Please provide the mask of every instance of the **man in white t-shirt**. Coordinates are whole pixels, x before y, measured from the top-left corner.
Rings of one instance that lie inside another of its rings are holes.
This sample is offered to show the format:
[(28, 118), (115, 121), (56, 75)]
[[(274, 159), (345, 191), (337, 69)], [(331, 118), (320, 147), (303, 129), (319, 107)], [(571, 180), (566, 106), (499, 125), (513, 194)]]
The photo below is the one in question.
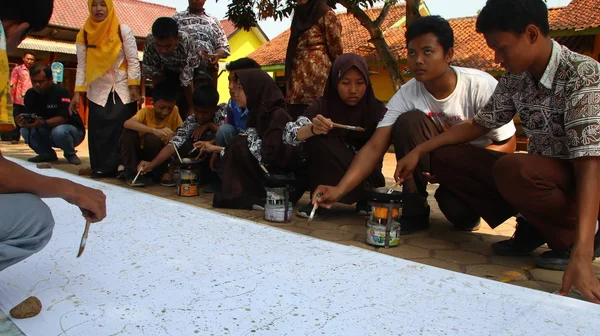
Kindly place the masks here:
[[(322, 194), (318, 201), (321, 206), (329, 207), (362, 181), (381, 159), (392, 141), (398, 161), (416, 146), (441, 133), (446, 129), (471, 118), (487, 103), (494, 91), (497, 81), (487, 73), (478, 70), (449, 66), (453, 56), (454, 37), (452, 29), (446, 20), (438, 16), (427, 16), (417, 20), (408, 27), (406, 34), (408, 49), (408, 67), (414, 78), (400, 88), (388, 104), (388, 110), (380, 122), (377, 130), (369, 141), (357, 155), (348, 171), (337, 186), (319, 186), (314, 194)], [(427, 202), (427, 182), (435, 183), (435, 167), (430, 167), (430, 159), (427, 155), (422, 157), (412, 179), (405, 181), (403, 185), (404, 197), (403, 215), (400, 219), (402, 233), (406, 234), (414, 231), (428, 229), (430, 208)], [(435, 195), (441, 210), (448, 219), (458, 230), (478, 230), (480, 217), (476, 210), (445, 187), (441, 185)], [(470, 143), (471, 145), (492, 150), (513, 153), (516, 146), (514, 123), (511, 122)]]

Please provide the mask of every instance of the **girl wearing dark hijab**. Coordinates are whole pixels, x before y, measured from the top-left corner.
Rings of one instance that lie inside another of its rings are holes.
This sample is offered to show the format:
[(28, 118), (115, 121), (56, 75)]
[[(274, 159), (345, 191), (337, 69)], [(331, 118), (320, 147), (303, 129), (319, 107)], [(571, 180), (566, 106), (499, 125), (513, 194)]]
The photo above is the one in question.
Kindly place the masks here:
[(341, 36), (342, 30), (341, 24), (331, 7), (327, 5), (326, 0), (299, 0), (295, 8), (290, 30), (290, 37), (288, 43), (285, 64), (286, 94), (286, 100), (288, 104), (288, 110), (293, 119), (303, 114), (304, 110), (314, 101), (322, 95), (327, 80), (327, 76), (332, 63), (343, 52)]
[[(296, 146), (304, 141), (304, 151), (309, 169), (309, 189), (311, 193), (320, 185), (337, 185), (348, 169), (355, 155), (375, 132), (378, 123), (386, 110), (384, 104), (375, 97), (369, 78), (368, 65), (362, 57), (356, 54), (343, 54), (336, 59), (330, 72), (323, 97), (314, 102), (296, 122), (289, 122), (284, 129), (284, 143)], [(363, 183), (339, 201), (348, 204), (356, 203), (356, 211), (366, 215), (369, 210), (366, 200), (367, 188), (385, 186), (381, 163)], [(363, 127), (364, 132), (333, 128), (333, 123)], [(309, 203), (298, 210), (298, 216), (308, 217), (313, 205)]]
[[(221, 192), (214, 193), (213, 206), (224, 208), (254, 209), (263, 207), (265, 203), (264, 173), (259, 164), (266, 167), (271, 174), (285, 174), (293, 172), (299, 161), (299, 151), (292, 146), (283, 143), (283, 132), (285, 125), (292, 119), (287, 112), (284, 96), (271, 77), (261, 69), (237, 70), (235, 74), (238, 85), (232, 96), (240, 107), (248, 109), (247, 122), (247, 131), (233, 138), (227, 148), (219, 148), (213, 145), (203, 149), (209, 151), (224, 150), (221, 165), (223, 183)], [(290, 201), (295, 204), (302, 195), (305, 189), (298, 187), (290, 196)]]

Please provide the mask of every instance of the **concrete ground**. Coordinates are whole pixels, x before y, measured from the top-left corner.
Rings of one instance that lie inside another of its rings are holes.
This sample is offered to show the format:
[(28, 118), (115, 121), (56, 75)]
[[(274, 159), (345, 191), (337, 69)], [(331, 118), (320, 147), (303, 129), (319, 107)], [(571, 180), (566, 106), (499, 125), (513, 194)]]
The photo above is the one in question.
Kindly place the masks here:
[[(198, 197), (181, 197), (176, 195), (176, 189), (156, 185), (135, 190), (196, 206), (294, 232), (347, 245), (351, 245), (377, 252), (441, 268), (547, 292), (557, 291), (560, 287), (563, 272), (540, 269), (535, 266), (533, 256), (525, 257), (502, 257), (493, 255), (490, 247), (491, 243), (508, 238), (513, 234), (516, 222), (513, 217), (493, 230), (483, 220), (480, 230), (473, 232), (462, 232), (454, 231), (438, 208), (433, 196), (436, 186), (430, 184), (431, 228), (428, 232), (420, 232), (401, 237), (400, 246), (387, 249), (372, 246), (365, 244), (366, 232), (366, 218), (354, 214), (354, 206), (337, 205), (330, 211), (316, 219), (309, 225), (305, 219), (294, 216), (291, 223), (283, 224), (270, 223), (263, 219), (264, 212), (249, 210), (217, 209), (212, 208), (212, 194), (202, 194)], [(69, 165), (59, 152), (60, 161), (52, 164), (53, 168), (76, 174), (81, 167), (89, 167), (89, 154), (86, 141), (77, 148), (83, 164), (79, 166)], [(24, 159), (35, 155), (22, 141), (19, 145), (12, 145), (8, 142), (0, 142), (0, 149), (5, 156)], [(384, 173), (388, 186), (393, 184), (392, 176), (395, 168), (395, 158), (393, 154), (386, 154), (384, 162)], [(127, 183), (114, 179), (103, 179), (102, 182), (128, 187)], [(309, 203), (308, 192), (299, 203), (300, 206)], [(595, 272), (600, 275), (600, 261), (594, 261)], [(545, 246), (535, 250), (534, 255), (548, 250)], [(2, 319), (0, 315), (0, 330), (2, 330)], [(572, 296), (579, 297), (574, 292)]]

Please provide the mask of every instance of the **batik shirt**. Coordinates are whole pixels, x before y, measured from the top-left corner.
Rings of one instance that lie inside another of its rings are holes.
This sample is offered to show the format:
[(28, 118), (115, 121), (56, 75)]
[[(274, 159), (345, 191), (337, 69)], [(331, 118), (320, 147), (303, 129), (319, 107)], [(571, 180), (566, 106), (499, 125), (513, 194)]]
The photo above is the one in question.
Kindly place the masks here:
[[(175, 136), (171, 139), (171, 143), (178, 148), (180, 148), (185, 144), (187, 140), (191, 139), (194, 132), (197, 127), (201, 125), (197, 120), (194, 114), (192, 114), (185, 119), (183, 123), (176, 131)], [(222, 102), (219, 107), (214, 116), (212, 122), (219, 126), (223, 125), (226, 118), (227, 108), (227, 104)], [(203, 134), (200, 140), (208, 140), (214, 138), (214, 133), (207, 129)]]
[(525, 132), (530, 141), (528, 149), (529, 153), (560, 159), (572, 159), (588, 156), (600, 156), (600, 64), (589, 57), (573, 52), (553, 40), (551, 60), (538, 84), (528, 72), (517, 74), (505, 73), (501, 78), (490, 100), (484, 108), (475, 115), (474, 120), (480, 125), (489, 129), (495, 129), (511, 121), (516, 111), (518, 112)]
[(334, 11), (329, 9), (313, 26), (299, 36), (297, 49), (295, 57), (293, 61), (294, 66), (291, 73), (291, 79), (288, 83), (286, 101), (290, 104), (302, 104), (309, 105), (318, 98), (322, 96), (331, 66), (336, 57), (343, 53), (343, 49), (341, 36), (342, 32), (342, 26)]
[(154, 45), (154, 39), (151, 33), (148, 35), (144, 49), (143, 64), (143, 77), (150, 78), (155, 75), (164, 74), (164, 70), (169, 70), (175, 73), (179, 73), (180, 85), (184, 87), (188, 86), (193, 82), (194, 74), (194, 70), (200, 66), (200, 52), (196, 45), (187, 33), (179, 31), (179, 42), (171, 56), (163, 56), (158, 53)]
[(180, 30), (186, 32), (196, 44), (200, 52), (204, 50), (210, 54), (215, 54), (217, 50), (222, 49), (228, 56), (230, 53), (230, 46), (220, 21), (216, 17), (205, 12), (198, 14), (191, 13), (189, 9), (185, 11), (176, 13), (173, 18), (178, 24)]
[(25, 93), (32, 87), (29, 70), (27, 68), (24, 64), (16, 66), (13, 70), (12, 69), (10, 82), (11, 92), (11, 96), (13, 104), (24, 105), (24, 101)]

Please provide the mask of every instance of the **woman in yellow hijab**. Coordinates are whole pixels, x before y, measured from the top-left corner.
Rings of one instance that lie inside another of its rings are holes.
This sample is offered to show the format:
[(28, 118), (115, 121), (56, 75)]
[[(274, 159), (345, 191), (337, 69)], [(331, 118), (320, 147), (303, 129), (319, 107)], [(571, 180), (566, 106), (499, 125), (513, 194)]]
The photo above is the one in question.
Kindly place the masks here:
[(78, 113), (80, 100), (88, 98), (88, 140), (92, 177), (108, 177), (115, 176), (120, 161), (119, 146), (119, 139), (123, 130), (123, 123), (137, 111), (137, 99), (139, 101), (140, 69), (137, 46), (133, 32), (128, 26), (119, 23), (113, 0), (88, 0), (90, 15), (77, 36), (76, 45), (78, 61), (75, 92), (70, 108), (72, 113)]

